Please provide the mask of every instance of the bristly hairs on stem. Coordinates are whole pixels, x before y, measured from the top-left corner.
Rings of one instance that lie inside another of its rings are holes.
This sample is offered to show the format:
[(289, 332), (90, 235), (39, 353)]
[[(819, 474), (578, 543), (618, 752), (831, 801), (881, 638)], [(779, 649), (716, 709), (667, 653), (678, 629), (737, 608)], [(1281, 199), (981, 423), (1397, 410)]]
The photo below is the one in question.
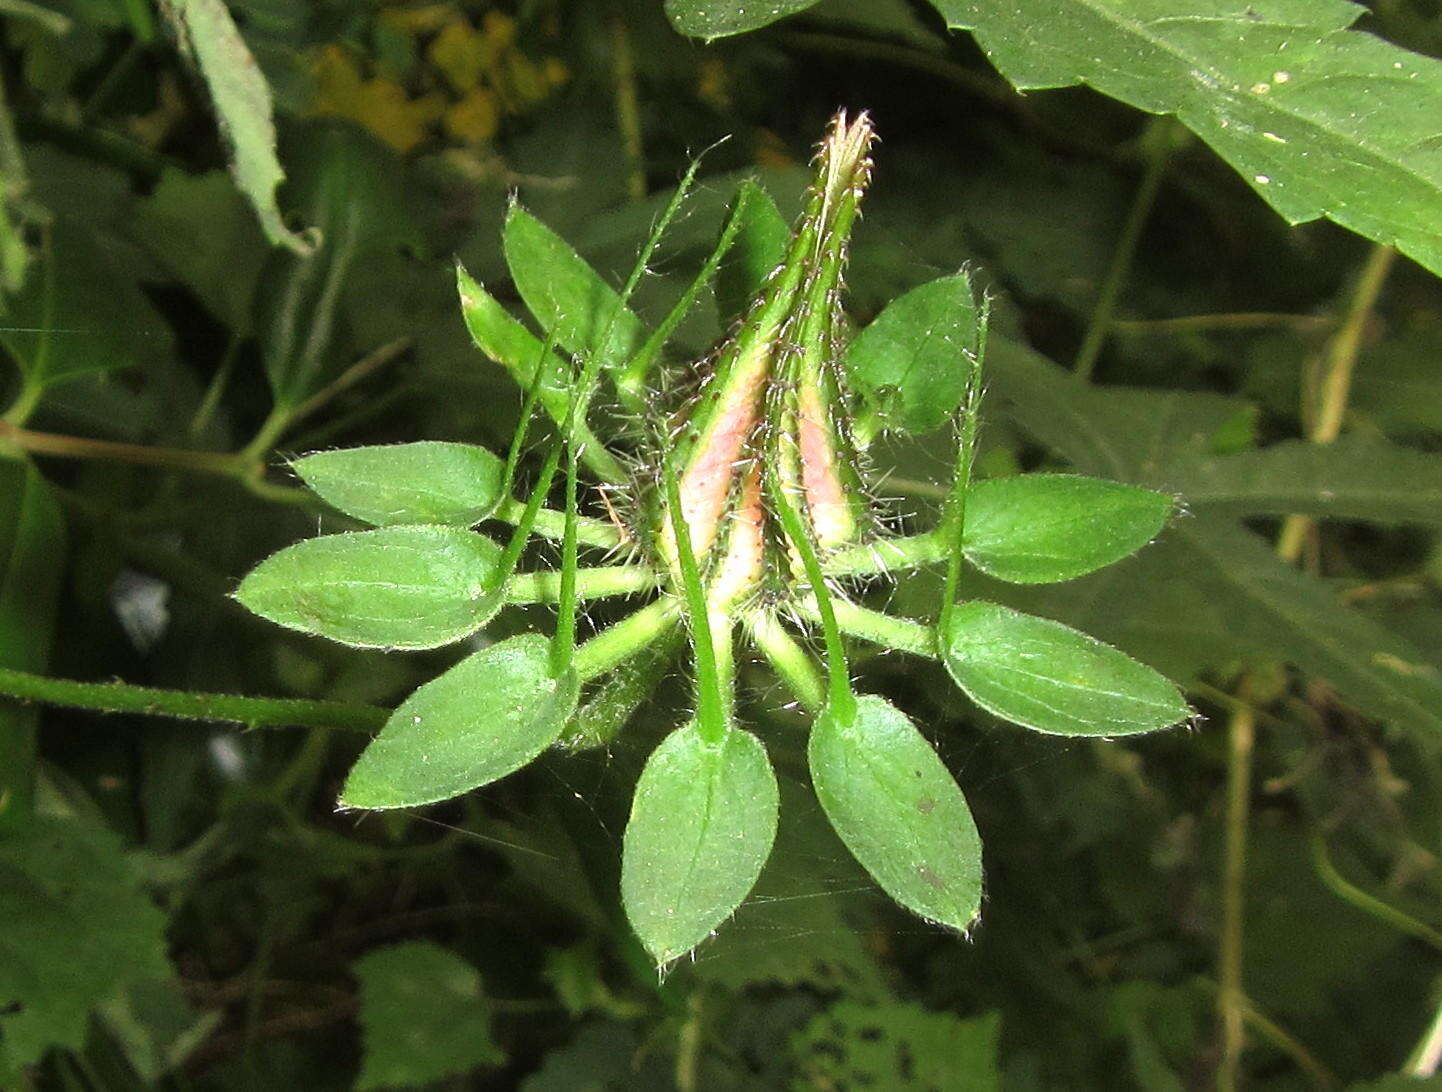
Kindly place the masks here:
[(970, 488), (976, 446), (981, 390), (981, 379), (986, 345), (990, 306), (989, 300), (984, 297), (981, 306), (977, 311), (977, 329), (975, 349), (965, 354), (972, 357), (958, 422), (956, 464), (950, 495), (942, 517), (941, 533), (952, 543), (947, 562), (945, 587), (938, 622), (938, 633), (946, 634), (956, 603), (964, 555), (965, 513), (967, 494)]

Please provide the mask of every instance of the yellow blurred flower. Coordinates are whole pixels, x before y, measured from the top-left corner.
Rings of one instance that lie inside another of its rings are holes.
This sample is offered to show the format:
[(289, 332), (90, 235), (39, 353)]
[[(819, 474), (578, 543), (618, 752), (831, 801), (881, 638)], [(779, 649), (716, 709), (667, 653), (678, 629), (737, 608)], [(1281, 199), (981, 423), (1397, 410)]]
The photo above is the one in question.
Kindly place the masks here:
[(475, 87), (466, 95), (447, 109), (444, 120), (446, 130), (453, 138), (466, 143), (478, 144), (490, 140), (498, 129), (500, 117), (500, 105), (495, 93), (484, 87)]

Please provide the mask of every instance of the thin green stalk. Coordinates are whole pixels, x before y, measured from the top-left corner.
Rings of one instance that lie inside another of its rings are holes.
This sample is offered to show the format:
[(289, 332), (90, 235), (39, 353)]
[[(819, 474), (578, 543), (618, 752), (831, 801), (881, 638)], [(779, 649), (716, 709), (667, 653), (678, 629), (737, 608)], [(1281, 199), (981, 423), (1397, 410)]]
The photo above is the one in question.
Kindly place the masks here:
[(829, 577), (881, 574), (923, 567), (947, 560), (954, 553), (949, 537), (944, 534), (946, 527), (915, 535), (867, 542), (838, 550), (823, 559), (823, 569)]
[(557, 625), (551, 648), (553, 673), (558, 677), (570, 670), (575, 650), (576, 617), (578, 608), (577, 579), (579, 565), (577, 533), (577, 485), (578, 444), (572, 443), (566, 445), (565, 508), (565, 523), (562, 541), (562, 561)]
[(1280, 1051), (1290, 1057), (1298, 1067), (1310, 1077), (1318, 1089), (1330, 1089), (1338, 1087), (1340, 1083), (1337, 1077), (1324, 1065), (1293, 1035), (1257, 1009), (1250, 999), (1243, 997), (1243, 1017), (1255, 1031)]
[(672, 597), (657, 600), (609, 627), (578, 646), (571, 665), (583, 683), (611, 670), (665, 635), (677, 622), (682, 611), (682, 605)]
[(724, 225), (716, 246), (706, 260), (697, 275), (626, 367), (618, 380), (619, 387), (638, 399), (646, 387), (650, 369), (672, 334), (695, 304), (705, 286), (713, 279), (719, 266), (739, 235), (747, 202), (754, 199), (751, 195), (760, 188), (748, 179), (742, 187), (736, 204)]
[(548, 331), (535, 367), (531, 374), (531, 382), (527, 385), (521, 411), (508, 450), (503, 476), (502, 494), (508, 495), (513, 491), (516, 473), (535, 408), (541, 397), (543, 375), (547, 362), (551, 360), (557, 336), (554, 324)]
[(557, 440), (552, 442), (541, 470), (540, 475), (520, 516), (505, 549), (497, 563), (495, 584), (502, 584), (510, 580), (521, 555), (528, 541), (541, 505), (550, 489), (555, 473), (558, 468), (562, 444)]
[(1141, 141), (1147, 155), (1145, 171), (1112, 257), (1080, 349), (1074, 362), (1074, 373), (1081, 378), (1089, 380), (1108, 336), (1121, 290), (1130, 272), (1143, 229), (1152, 211), (1169, 158), (1174, 123), (1169, 117), (1158, 117), (1149, 122)]
[(950, 493), (939, 537), (949, 545), (943, 598), (938, 621), (939, 632), (947, 634), (959, 591), (964, 549), (966, 502), (970, 487), (976, 446), (981, 384), (980, 379), (990, 307), (984, 303), (977, 317), (979, 335), (976, 356), (972, 361), (962, 405), (958, 431), (956, 462)]
[(826, 585), (824, 573), (802, 517), (773, 467), (768, 476), (773, 507), (780, 519), (785, 535), (800, 557), (812, 590), (812, 601), (816, 606), (826, 648), (827, 686), (827, 706), (844, 721), (849, 721), (855, 712), (856, 700), (852, 689), (838, 615)]
[(811, 656), (785, 628), (774, 611), (768, 609), (750, 613), (744, 621), (754, 643), (804, 709), (813, 714), (819, 712), (825, 703), (826, 683)]
[(623, 13), (619, 7), (614, 7), (609, 14), (608, 23), (611, 36), (615, 83), (615, 106), (617, 122), (627, 166), (626, 189), (630, 200), (638, 201), (646, 197), (646, 172), (636, 75), (630, 36)]
[(201, 721), (237, 723), (251, 728), (283, 726), (339, 729), (370, 732), (380, 729), (390, 711), (375, 706), (343, 702), (254, 697), (163, 689), (120, 683), (93, 683), (48, 677), (0, 667), (0, 695), (21, 700), (109, 713), (135, 713)]
[(1244, 701), (1234, 708), (1229, 719), (1227, 786), (1220, 937), (1218, 951), (1218, 1006), (1221, 1029), (1221, 1058), (1218, 1065), (1217, 1086), (1220, 1092), (1232, 1092), (1236, 1089), (1241, 1054), (1245, 1044), (1244, 1029), (1246, 1001), (1242, 979), (1246, 855), (1255, 724), (1250, 704)]
[[(621, 533), (614, 525), (604, 521), (581, 516), (577, 520), (577, 536), (580, 543), (613, 551), (622, 545)], [(532, 530), (534, 534), (559, 541), (563, 537), (566, 517), (564, 512), (542, 507), (537, 511)], [(524, 517), (527, 505), (516, 499), (510, 498), (502, 502), (490, 518), (504, 523), (515, 524)]]
[[(843, 598), (835, 598), (832, 603), (837, 624), (841, 630), (849, 635), (886, 648), (898, 650), (933, 659), (939, 656), (936, 633), (933, 627), (863, 607)], [(803, 601), (797, 606), (804, 616), (819, 620), (819, 613), (811, 601)]]
[[(577, 571), (574, 595), (581, 600), (611, 597), (652, 590), (661, 583), (662, 577), (648, 567), (619, 565), (582, 568)], [(510, 604), (560, 603), (563, 592), (560, 573), (552, 571), (514, 573), (506, 587), (506, 602)]]
[(1331, 859), (1323, 835), (1314, 832), (1310, 840), (1313, 865), (1323, 884), (1341, 899), (1403, 933), (1421, 940), (1442, 953), (1442, 932), (1418, 920), (1354, 885), (1341, 874)]
[(667, 500), (677, 552), (692, 639), (696, 678), (696, 722), (699, 734), (709, 743), (721, 743), (729, 729), (730, 701), (725, 693), (711, 628), (711, 614), (688, 529), (682, 521), (680, 493), (674, 468), (668, 459), (664, 469)]

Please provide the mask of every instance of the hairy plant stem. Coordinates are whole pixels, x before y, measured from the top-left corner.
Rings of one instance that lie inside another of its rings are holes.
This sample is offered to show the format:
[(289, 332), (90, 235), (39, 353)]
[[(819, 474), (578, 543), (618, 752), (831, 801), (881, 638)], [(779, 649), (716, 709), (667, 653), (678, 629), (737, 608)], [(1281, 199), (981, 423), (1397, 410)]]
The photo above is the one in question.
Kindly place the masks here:
[(283, 726), (373, 731), (380, 729), (390, 711), (375, 706), (331, 701), (254, 697), (173, 690), (120, 683), (93, 683), (47, 677), (0, 667), (0, 695), (22, 700), (110, 713), (134, 713), (203, 721), (237, 723), (251, 728)]
[[(663, 582), (663, 577), (649, 567), (621, 565), (577, 569), (574, 592), (577, 599), (585, 600), (624, 595), (653, 589)], [(519, 572), (512, 575), (506, 589), (506, 602), (512, 604), (545, 603), (560, 603), (563, 595), (562, 573), (554, 571)]]
[[(837, 625), (842, 632), (888, 649), (898, 650), (933, 659), (938, 658), (939, 652), (935, 631), (930, 626), (866, 608), (840, 597), (833, 597), (832, 604)], [(802, 616), (818, 622), (821, 616), (814, 599), (808, 598), (796, 602), (796, 608)]]
[(1149, 120), (1141, 141), (1147, 157), (1142, 179), (1113, 254), (1073, 368), (1076, 375), (1084, 380), (1090, 378), (1109, 334), (1117, 302), (1131, 269), (1143, 228), (1151, 214), (1170, 155), (1176, 124), (1168, 116)]
[(773, 610), (758, 610), (745, 615), (743, 623), (753, 642), (805, 710), (813, 714), (819, 712), (825, 703), (826, 684), (811, 655), (784, 627)]
[(666, 635), (679, 620), (683, 610), (682, 602), (672, 597), (665, 597), (655, 601), (597, 634), (577, 647), (571, 664), (582, 682), (595, 678), (611, 670)]
[(827, 576), (847, 576), (873, 575), (923, 567), (950, 559), (954, 544), (945, 533), (944, 527), (915, 535), (891, 539), (880, 539), (836, 550), (822, 559), (822, 568)]

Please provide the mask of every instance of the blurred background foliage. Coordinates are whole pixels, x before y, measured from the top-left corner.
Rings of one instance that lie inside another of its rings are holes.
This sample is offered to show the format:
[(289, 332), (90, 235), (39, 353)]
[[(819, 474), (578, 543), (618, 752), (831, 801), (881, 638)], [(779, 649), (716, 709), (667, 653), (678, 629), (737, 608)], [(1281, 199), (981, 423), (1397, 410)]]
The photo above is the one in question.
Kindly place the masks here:
[[(987, 847), (982, 923), (965, 942), (904, 916), (851, 864), (801, 783), (803, 725), (761, 666), (748, 665), (747, 718), (760, 729), (783, 777), (782, 828), (774, 858), (737, 920), (662, 984), (620, 917), (618, 843), (638, 765), (685, 708), (687, 682), (675, 674), (630, 730), (604, 751), (557, 753), (485, 792), (422, 813), (338, 816), (338, 779), (360, 749), (357, 737), (325, 729), (245, 731), (130, 716), (0, 703), (10, 806), (0, 835), (0, 1079), (21, 1088), (1208, 1088), (1230, 1066), (1224, 1017), (1240, 1021), (1244, 1083), (1256, 1089), (1417, 1087), (1442, 971), (1442, 291), (1431, 273), (1325, 221), (1289, 228), (1204, 144), (1081, 88), (1016, 95), (968, 38), (910, 0), (826, 0), (793, 18), (710, 46), (679, 37), (656, 0), (231, 0), (229, 8), (273, 96), (290, 245), (272, 246), (238, 185), (205, 88), (147, 0), (2, 0), (0, 665), (80, 679), (393, 705), (455, 654), (365, 654), (278, 631), (226, 598), (260, 557), (341, 520), (311, 503), (284, 471), (284, 455), (335, 445), (452, 438), (504, 450), (521, 401), (503, 372), (470, 346), (456, 309), (452, 262), (514, 301), (498, 240), (513, 193), (613, 280), (621, 278), (689, 158), (707, 148), (703, 181), (633, 306), (654, 319), (708, 253), (737, 180), (753, 173), (794, 214), (812, 144), (837, 106), (872, 110), (883, 140), (849, 275), (849, 317), (866, 323), (892, 296), (969, 263), (994, 296), (1000, 341), (992, 362), (981, 472), (1063, 466), (1176, 490), (1192, 511), (1137, 559), (1065, 587), (973, 589), (1091, 630), (1187, 684), (1205, 720), (1194, 728), (1122, 743), (1048, 740), (991, 721), (955, 692), (937, 667), (887, 655), (858, 658), (867, 682), (914, 713), (964, 786)], [(946, 475), (943, 442), (885, 446), (875, 452), (882, 494), (905, 521)], [(1375, 0), (1360, 26), (1416, 50), (1442, 47), (1442, 15), (1431, 0)], [(1318, 392), (1349, 345), (1345, 436), (1324, 451), (1316, 439)], [(924, 613), (940, 582), (930, 573), (874, 593), (896, 609)], [(697, 307), (678, 339), (695, 360), (724, 332), (709, 306)], [(1092, 354), (1095, 382), (1075, 381), (1050, 362)], [(37, 735), (34, 815), (16, 834)]]

